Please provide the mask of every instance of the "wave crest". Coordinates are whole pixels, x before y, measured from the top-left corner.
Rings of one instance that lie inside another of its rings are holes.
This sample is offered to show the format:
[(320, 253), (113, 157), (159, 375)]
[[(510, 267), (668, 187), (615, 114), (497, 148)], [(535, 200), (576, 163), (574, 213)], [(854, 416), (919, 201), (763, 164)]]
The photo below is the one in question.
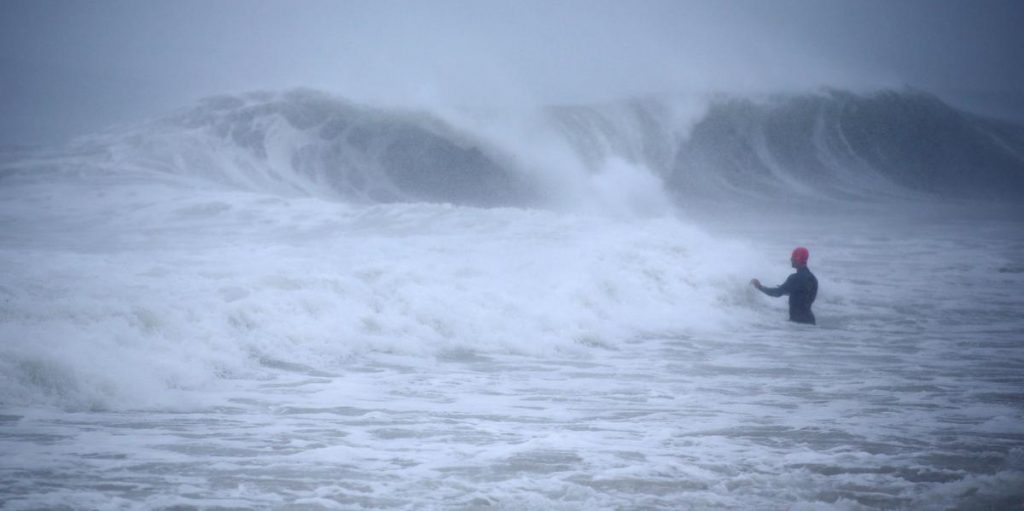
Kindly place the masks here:
[[(532, 112), (489, 112), (487, 116), (378, 109), (351, 103), (325, 93), (301, 90), (209, 98), (195, 107), (104, 141), (116, 166), (198, 177), (235, 187), (279, 194), (300, 194), (358, 203), (429, 202), (491, 207), (589, 203), (590, 210), (629, 210), (633, 203), (683, 202), (700, 198), (739, 202), (754, 198), (772, 200), (802, 197), (854, 201), (925, 196), (1019, 198), (1024, 187), (1024, 127), (961, 112), (935, 97), (916, 91), (884, 91), (865, 96), (839, 91), (754, 99), (723, 96), (696, 102), (670, 98), (636, 99), (607, 104), (552, 107)], [(617, 202), (601, 184), (612, 180), (606, 174), (615, 172), (622, 196)]]

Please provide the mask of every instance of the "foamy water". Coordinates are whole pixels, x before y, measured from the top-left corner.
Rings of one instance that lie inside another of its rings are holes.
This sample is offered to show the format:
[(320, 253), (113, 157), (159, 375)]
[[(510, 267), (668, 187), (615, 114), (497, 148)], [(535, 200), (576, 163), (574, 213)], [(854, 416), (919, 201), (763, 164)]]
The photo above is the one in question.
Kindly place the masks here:
[[(1021, 331), (1022, 242), (1009, 224), (979, 230), (931, 225), (912, 238), (901, 232), (803, 232), (817, 248), (813, 268), (822, 280), (817, 329), (787, 324), (783, 302), (761, 297), (747, 287), (748, 276), (782, 281), (788, 233), (769, 230), (742, 243), (704, 233), (680, 220), (615, 221), (518, 210), (481, 210), (424, 205), (353, 208), (311, 200), (289, 200), (241, 194), (195, 194), (139, 204), (135, 214), (108, 189), (109, 217), (56, 214), (6, 231), (4, 265), (2, 476), (5, 508), (280, 507), (490, 508), (898, 508), (937, 509), (1014, 505), (1024, 479)], [(4, 204), (44, 199), (23, 189)]]

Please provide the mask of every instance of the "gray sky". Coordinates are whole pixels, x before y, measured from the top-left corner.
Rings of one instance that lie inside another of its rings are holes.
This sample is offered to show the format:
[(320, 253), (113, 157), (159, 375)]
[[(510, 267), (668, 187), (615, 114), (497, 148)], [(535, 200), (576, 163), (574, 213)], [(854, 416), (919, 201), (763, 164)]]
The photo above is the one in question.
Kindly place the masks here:
[(331, 91), (357, 100), (391, 104), (506, 104), (587, 101), (640, 93), (727, 91), (732, 92), (798, 91), (830, 86), (855, 90), (911, 86), (939, 93), (971, 93), (979, 96), (1021, 98), (1024, 85), (1024, 1), (819, 0), (707, 1), (652, 0), (508, 1), (446, 0), (393, 1), (139, 0), (1, 0), (0, 11), (0, 145), (51, 143), (114, 123), (156, 115), (211, 94), (303, 86)]

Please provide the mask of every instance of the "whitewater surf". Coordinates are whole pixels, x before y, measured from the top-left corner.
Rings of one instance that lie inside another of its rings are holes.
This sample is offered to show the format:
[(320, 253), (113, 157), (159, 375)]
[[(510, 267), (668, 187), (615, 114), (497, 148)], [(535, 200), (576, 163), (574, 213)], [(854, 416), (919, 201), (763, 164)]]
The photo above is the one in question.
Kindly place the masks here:
[[(80, 140), (68, 147), (6, 155), (0, 165), (0, 502), (4, 509), (444, 508), (477, 509), (1009, 509), (1024, 501), (1024, 319), (1024, 250), (1019, 199), (1024, 186), (1024, 129), (955, 109), (915, 90), (859, 95), (838, 91), (762, 98), (652, 98), (511, 112), (399, 110), (373, 107), (309, 90), (217, 97), (160, 119)], [(789, 250), (808, 245), (820, 284), (815, 327), (789, 324), (783, 302), (767, 299), (747, 284), (754, 275), (775, 286), (789, 274)]]

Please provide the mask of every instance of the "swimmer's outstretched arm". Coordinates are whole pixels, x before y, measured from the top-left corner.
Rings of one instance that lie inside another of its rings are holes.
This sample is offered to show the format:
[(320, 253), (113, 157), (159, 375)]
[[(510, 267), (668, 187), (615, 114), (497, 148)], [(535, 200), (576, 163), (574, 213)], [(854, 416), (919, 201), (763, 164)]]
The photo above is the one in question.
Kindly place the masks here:
[(767, 295), (774, 297), (779, 297), (789, 293), (788, 285), (790, 282), (789, 278), (783, 285), (777, 287), (771, 288), (764, 287), (757, 278), (751, 280), (751, 285)]

